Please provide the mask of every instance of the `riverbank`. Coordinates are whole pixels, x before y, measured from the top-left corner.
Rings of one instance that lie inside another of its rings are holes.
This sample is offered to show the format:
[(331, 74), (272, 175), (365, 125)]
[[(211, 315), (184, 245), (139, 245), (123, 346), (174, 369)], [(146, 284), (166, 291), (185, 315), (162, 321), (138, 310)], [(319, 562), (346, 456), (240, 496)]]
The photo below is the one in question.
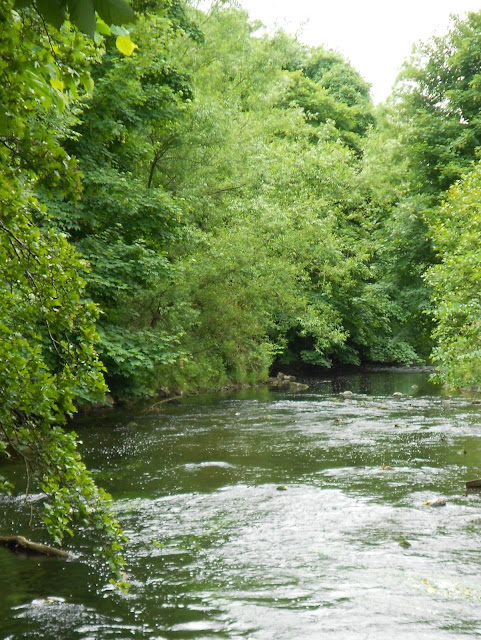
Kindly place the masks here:
[(176, 378), (175, 384), (168, 386), (162, 386), (157, 392), (143, 398), (117, 397), (108, 394), (104, 402), (93, 404), (86, 404), (78, 406), (78, 414), (85, 415), (93, 411), (112, 407), (160, 407), (165, 403), (192, 396), (221, 393), (234, 393), (241, 390), (267, 387), (273, 390), (290, 390), (294, 392), (305, 391), (312, 384), (316, 385), (319, 380), (325, 380), (329, 379), (340, 380), (346, 376), (355, 376), (367, 373), (403, 373), (410, 372), (425, 373), (431, 375), (435, 373), (436, 368), (432, 366), (409, 366), (381, 363), (374, 363), (357, 366), (340, 365), (332, 368), (324, 368), (309, 366), (290, 366), (281, 368), (276, 366), (271, 374), (265, 372), (257, 376), (250, 375), (250, 381), (223, 380), (217, 384), (209, 380), (190, 382), (182, 378)]

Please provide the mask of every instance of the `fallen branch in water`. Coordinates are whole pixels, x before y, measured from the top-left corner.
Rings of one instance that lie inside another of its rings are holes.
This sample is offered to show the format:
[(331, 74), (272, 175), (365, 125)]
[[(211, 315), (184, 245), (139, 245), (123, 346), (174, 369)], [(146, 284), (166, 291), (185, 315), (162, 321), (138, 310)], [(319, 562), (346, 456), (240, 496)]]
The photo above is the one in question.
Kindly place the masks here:
[(23, 552), (54, 557), (68, 557), (69, 555), (66, 551), (30, 541), (22, 536), (0, 536), (0, 545), (5, 547), (14, 552)]
[(176, 396), (172, 396), (157, 402), (142, 411), (142, 413), (156, 412), (161, 410), (158, 407), (159, 405), (176, 400), (181, 399), (185, 397), (184, 395), (178, 395)]

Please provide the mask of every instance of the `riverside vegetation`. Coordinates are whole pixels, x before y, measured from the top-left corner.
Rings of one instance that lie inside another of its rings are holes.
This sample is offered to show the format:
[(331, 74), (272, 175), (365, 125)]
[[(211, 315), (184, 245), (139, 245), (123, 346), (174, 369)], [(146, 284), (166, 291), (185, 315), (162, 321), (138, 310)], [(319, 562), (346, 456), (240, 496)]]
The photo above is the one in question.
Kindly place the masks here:
[[(214, 2), (207, 13), (179, 0), (38, 2), (4, 0), (0, 9), (0, 203), (0, 452), (24, 458), (27, 493), (35, 486), (44, 493), (42, 523), (57, 545), (78, 526), (98, 531), (99, 549), (117, 580), (121, 576), (123, 534), (110, 509), (110, 498), (95, 483), (77, 451), (77, 436), (64, 425), (80, 404), (102, 402), (108, 390), (115, 399), (132, 399), (266, 380), (271, 366), (327, 367), (370, 362), (419, 364), (434, 359), (440, 380), (454, 387), (481, 387), (480, 312), (481, 169), (478, 160), (481, 137), (481, 11), (453, 21), (448, 35), (419, 45), (403, 69), (387, 103), (374, 108), (366, 81), (338, 54), (321, 47), (309, 47), (281, 31), (269, 35), (234, 2)], [(5, 479), (2, 490), (14, 490)]]

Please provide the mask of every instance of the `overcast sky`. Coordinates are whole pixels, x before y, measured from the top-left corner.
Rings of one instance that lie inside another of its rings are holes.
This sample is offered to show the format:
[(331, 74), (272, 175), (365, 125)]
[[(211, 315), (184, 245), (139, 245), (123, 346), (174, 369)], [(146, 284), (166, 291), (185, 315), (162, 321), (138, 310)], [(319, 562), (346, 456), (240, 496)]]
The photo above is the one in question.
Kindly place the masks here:
[(268, 27), (280, 26), (290, 33), (298, 33), (300, 40), (311, 45), (322, 44), (343, 54), (372, 86), (372, 95), (375, 102), (383, 101), (389, 93), (402, 63), (410, 54), (413, 43), (427, 39), (434, 34), (442, 35), (448, 31), (451, 14), (463, 15), (468, 11), (481, 11), (481, 0), (305, 0), (240, 0), (241, 5), (247, 10), (252, 18), (258, 18)]

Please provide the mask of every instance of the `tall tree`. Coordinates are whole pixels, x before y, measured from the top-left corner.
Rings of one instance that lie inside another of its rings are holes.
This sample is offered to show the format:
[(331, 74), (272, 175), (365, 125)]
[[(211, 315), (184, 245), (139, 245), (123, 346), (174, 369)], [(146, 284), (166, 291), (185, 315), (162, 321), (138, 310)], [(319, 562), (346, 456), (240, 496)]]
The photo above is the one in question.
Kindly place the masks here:
[(368, 84), (352, 66), (337, 53), (320, 47), (312, 48), (298, 45), (298, 51), (291, 51), (290, 58), (287, 63), (287, 67), (291, 73), (291, 88), (287, 95), (287, 100), (303, 109), (309, 122), (314, 125), (332, 123), (335, 128), (332, 135), (336, 134), (355, 151), (360, 152), (363, 138), (375, 122)]
[(432, 344), (430, 336), (437, 315), (432, 313), (430, 282), (424, 278), (425, 271), (438, 261), (433, 241), (431, 228), (436, 227), (437, 208), (451, 185), (476, 161), (481, 140), (481, 130), (479, 126), (480, 101), (477, 88), (480, 81), (479, 49), (481, 33), (481, 13), (469, 13), (466, 19), (454, 18), (448, 34), (417, 45), (411, 58), (405, 63), (392, 96), (373, 136), (375, 146), (368, 150), (371, 160), (374, 156), (383, 157), (383, 164), (372, 178), (375, 182), (379, 176), (392, 176), (402, 188), (396, 188), (397, 196), (384, 211), (378, 233), (381, 239), (380, 268), (385, 275), (384, 281), (391, 292), (390, 296), (397, 310), (398, 329), (424, 358), (428, 357)]
[(427, 279), (433, 288), (434, 316), (437, 322), (434, 334), (436, 345), (433, 357), (439, 368), (439, 379), (452, 387), (481, 389), (481, 353), (480, 349), (481, 331), (480, 317), (481, 313), (481, 286), (480, 281), (481, 245), (481, 167), (478, 163), (472, 171), (450, 189), (446, 201), (431, 217), (430, 224), (436, 250), (441, 262), (428, 270)]
[[(335, 54), (328, 68), (338, 67), (329, 84), (326, 70), (324, 80), (334, 94), (298, 71), (307, 61), (330, 56), (322, 50), (309, 51), (284, 33), (260, 37), (244, 12), (226, 5), (214, 7), (204, 25), (205, 43), (189, 44), (180, 41), (178, 49), (191, 73), (195, 99), (184, 126), (159, 166), (157, 178), (162, 185), (169, 186), (189, 205), (186, 214), (187, 243), (180, 248), (180, 263), (185, 275), (185, 304), (191, 308), (195, 322), (181, 340), (187, 351), (198, 356), (186, 360), (180, 378), (199, 368), (201, 354), (211, 354), (210, 367), (228, 378), (243, 360), (242, 369), (265, 370), (275, 353), (285, 361), (299, 360), (327, 367), (334, 361), (354, 363), (374, 357), (390, 360), (413, 358), (413, 353), (403, 341), (393, 342), (385, 293), (376, 284), (376, 275), (371, 268), (369, 203), (370, 189), (360, 174), (359, 156), (351, 150), (354, 117), (348, 96), (357, 96), (368, 121), (373, 117), (366, 84)], [(313, 114), (301, 101), (301, 92), (294, 93), (294, 78), (307, 83), (330, 108), (329, 114), (314, 121)], [(348, 114), (349, 124), (339, 119), (334, 125), (331, 114)], [(369, 125), (355, 134), (357, 147)], [(342, 90), (341, 69), (346, 69), (346, 87)], [(238, 305), (237, 287), (244, 290)]]
[(481, 144), (481, 101), (479, 89), (481, 82), (480, 50), (481, 44), (481, 12), (468, 14), (467, 19), (455, 18), (448, 34), (442, 37), (436, 37), (425, 43), (418, 45), (412, 57), (405, 65), (400, 75), (394, 96), (398, 101), (405, 127), (403, 140), (411, 159), (411, 168), (416, 186), (436, 199), (463, 173), (478, 156), (478, 151)]
[(173, 21), (166, 9), (154, 15), (142, 16), (130, 31), (138, 47), (134, 56), (125, 57), (111, 44), (107, 43), (107, 52), (93, 71), (95, 91), (75, 128), (75, 135), (65, 142), (66, 151), (76, 156), (83, 175), (83, 194), (77, 203), (58, 197), (54, 204), (48, 195), (51, 211), (55, 205), (55, 224), (70, 240), (89, 262), (91, 270), (87, 278), (87, 292), (103, 311), (97, 326), (102, 339), (98, 348), (111, 392), (116, 396), (145, 396), (153, 393), (158, 386), (158, 366), (177, 361), (176, 346), (182, 327), (170, 325), (163, 293), (177, 273), (168, 255), (179, 239), (182, 208), (171, 192), (159, 185), (157, 177), (159, 163), (179, 134), (183, 116), (192, 98), (191, 86), (185, 72), (176, 66), (170, 53), (171, 43), (178, 38), (179, 25)]

